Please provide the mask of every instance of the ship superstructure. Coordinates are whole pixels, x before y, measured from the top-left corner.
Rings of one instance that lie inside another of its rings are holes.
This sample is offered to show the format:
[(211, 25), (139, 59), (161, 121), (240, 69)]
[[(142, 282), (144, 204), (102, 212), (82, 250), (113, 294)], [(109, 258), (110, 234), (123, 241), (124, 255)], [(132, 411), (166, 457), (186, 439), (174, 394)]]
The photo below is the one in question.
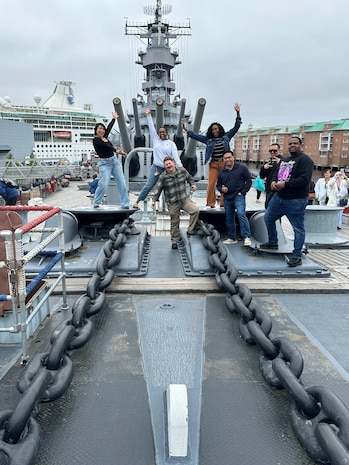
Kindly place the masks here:
[(145, 47), (138, 52), (138, 59), (136, 63), (145, 69), (145, 78), (142, 84), (142, 94), (138, 94), (132, 101), (133, 108), (124, 115), (121, 99), (115, 97), (114, 105), (120, 116), (118, 120), (120, 135), (114, 133), (114, 144), (122, 144), (127, 153), (138, 147), (150, 147), (149, 132), (145, 115), (145, 109), (150, 107), (157, 128), (162, 126), (166, 128), (170, 139), (175, 142), (183, 161), (191, 160), (191, 173), (203, 178), (202, 148), (198, 150), (196, 141), (190, 140), (187, 147), (181, 126), (181, 119), (185, 118), (189, 126), (195, 131), (199, 131), (205, 104), (205, 99), (199, 99), (194, 120), (190, 112), (186, 110), (186, 98), (180, 98), (180, 94), (176, 94), (176, 87), (172, 73), (174, 68), (180, 63), (178, 51), (172, 48), (173, 43), (181, 37), (191, 35), (191, 27), (190, 22), (183, 24), (171, 24), (164, 19), (164, 15), (171, 12), (171, 5), (162, 5), (161, 0), (156, 0), (156, 6), (146, 6), (143, 11), (154, 18), (145, 23), (134, 23), (126, 19), (125, 28), (125, 34), (137, 36)]
[(82, 109), (76, 106), (73, 89), (74, 82), (63, 80), (57, 82), (54, 90), (51, 96), (41, 104), (41, 97), (34, 96), (35, 106), (20, 106), (11, 104), (11, 100), (7, 97), (0, 99), (0, 118), (33, 124), (34, 133), (34, 142), (33, 153), (38, 161), (45, 161), (50, 160), (55, 161), (64, 160), (70, 163), (85, 161), (89, 158), (93, 149), (92, 140), (94, 136), (94, 127), (97, 122), (106, 122), (107, 118), (93, 112), (92, 105), (88, 104)]

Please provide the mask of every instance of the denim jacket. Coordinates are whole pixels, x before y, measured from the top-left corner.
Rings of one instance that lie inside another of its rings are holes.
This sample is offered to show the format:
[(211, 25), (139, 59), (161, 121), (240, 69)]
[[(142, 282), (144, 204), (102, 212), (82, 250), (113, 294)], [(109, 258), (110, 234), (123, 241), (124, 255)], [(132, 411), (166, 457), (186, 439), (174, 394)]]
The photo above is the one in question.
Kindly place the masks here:
[[(215, 144), (215, 139), (208, 139), (208, 137), (204, 135), (196, 133), (192, 131), (188, 131), (186, 135), (191, 138), (206, 144), (205, 159), (205, 164), (207, 164), (211, 159), (214, 150)], [(238, 131), (242, 122), (241, 118), (237, 117), (235, 123), (234, 127), (224, 134), (221, 138), (224, 146), (224, 150), (231, 150), (229, 143), (231, 139)]]

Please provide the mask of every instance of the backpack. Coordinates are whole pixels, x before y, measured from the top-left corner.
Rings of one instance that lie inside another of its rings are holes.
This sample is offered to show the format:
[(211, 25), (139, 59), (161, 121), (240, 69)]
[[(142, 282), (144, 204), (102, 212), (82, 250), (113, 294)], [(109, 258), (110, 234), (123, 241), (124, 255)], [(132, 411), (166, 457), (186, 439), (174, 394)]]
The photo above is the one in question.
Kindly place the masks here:
[(0, 182), (4, 183), (7, 187), (12, 188), (18, 188), (18, 185), (12, 180), (8, 178), (0, 178)]

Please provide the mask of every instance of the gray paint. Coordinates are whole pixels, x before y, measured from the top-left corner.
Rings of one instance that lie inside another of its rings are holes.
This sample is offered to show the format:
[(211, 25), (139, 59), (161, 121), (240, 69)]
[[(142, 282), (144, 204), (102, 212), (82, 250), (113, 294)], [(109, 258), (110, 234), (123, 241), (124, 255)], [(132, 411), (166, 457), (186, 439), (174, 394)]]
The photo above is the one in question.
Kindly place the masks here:
[[(11, 147), (11, 152), (17, 160), (22, 161), (33, 152), (34, 146), (34, 132), (32, 124), (2, 119), (0, 119), (0, 137), (1, 145), (5, 145)], [(6, 153), (1, 155), (0, 160), (6, 159)]]

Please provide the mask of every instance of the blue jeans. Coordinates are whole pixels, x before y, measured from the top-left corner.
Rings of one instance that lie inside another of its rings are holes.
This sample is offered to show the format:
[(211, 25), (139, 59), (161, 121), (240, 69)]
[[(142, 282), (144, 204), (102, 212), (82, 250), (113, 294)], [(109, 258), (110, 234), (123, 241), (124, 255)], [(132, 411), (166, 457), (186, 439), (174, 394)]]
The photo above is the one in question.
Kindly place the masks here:
[(278, 241), (276, 227), (276, 221), (285, 215), (289, 220), (294, 231), (294, 248), (292, 256), (296, 258), (302, 258), (302, 249), (305, 239), (305, 231), (304, 224), (305, 210), (308, 203), (308, 197), (293, 199), (284, 199), (277, 194), (274, 194), (265, 213), (264, 218), (268, 233), (268, 240), (270, 244), (277, 244)]
[[(166, 168), (155, 166), (157, 165), (152, 164), (149, 171), (148, 177), (146, 183), (141, 190), (138, 196), (138, 201), (143, 201), (147, 196), (152, 189), (157, 183), (159, 178), (159, 176), (165, 169)], [(155, 173), (159, 173), (156, 176)]]
[(98, 160), (99, 172), (99, 180), (97, 188), (95, 193), (93, 206), (101, 204), (103, 200), (105, 193), (110, 181), (110, 177), (113, 176), (115, 180), (118, 193), (120, 198), (121, 208), (129, 207), (129, 201), (122, 166), (118, 158), (114, 155), (113, 157), (107, 158), (101, 158)]
[(235, 210), (236, 211), (240, 227), (240, 233), (243, 238), (250, 237), (251, 233), (249, 223), (245, 213), (246, 207), (245, 195), (237, 195), (235, 199), (231, 200), (227, 200), (224, 196), (224, 204), (226, 215), (226, 220), (228, 231), (228, 238), (236, 240)]

